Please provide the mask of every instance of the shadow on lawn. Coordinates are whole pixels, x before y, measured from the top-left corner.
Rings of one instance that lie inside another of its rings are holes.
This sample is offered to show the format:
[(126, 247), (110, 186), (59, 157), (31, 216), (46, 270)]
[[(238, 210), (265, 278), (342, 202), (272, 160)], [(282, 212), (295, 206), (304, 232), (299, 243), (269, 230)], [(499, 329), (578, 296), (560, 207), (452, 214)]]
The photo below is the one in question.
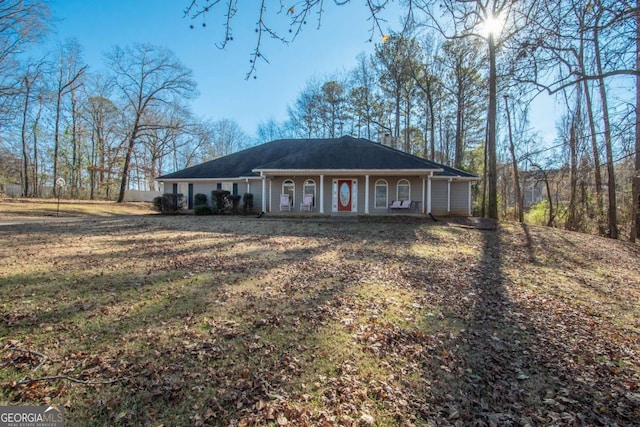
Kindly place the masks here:
[[(291, 221), (258, 221), (246, 228), (234, 227), (240, 223), (188, 218), (186, 240), (194, 239), (192, 248), (155, 246), (153, 240), (121, 241), (110, 254), (96, 257), (100, 263), (128, 255), (132, 260), (171, 259), (173, 264), (161, 264), (168, 277), (152, 276), (146, 281), (126, 280), (127, 271), (108, 271), (102, 279), (86, 282), (87, 302), (68, 299), (59, 311), (7, 326), (5, 330), (28, 336), (30, 329), (44, 322), (65, 337), (55, 326), (73, 326), (66, 339), (84, 341), (83, 354), (66, 354), (63, 347), (54, 363), (66, 363), (67, 374), (88, 379), (123, 378), (120, 382), (93, 388), (73, 385), (75, 393), (67, 413), (70, 420), (95, 425), (230, 425), (242, 420), (258, 426), (287, 420), (294, 425), (338, 425), (356, 425), (363, 411), (384, 408), (399, 425), (406, 421), (435, 425), (540, 425), (557, 424), (632, 425), (629, 407), (616, 416), (617, 404), (607, 392), (605, 382), (583, 382), (579, 366), (564, 367), (555, 359), (567, 356), (559, 341), (567, 337), (565, 330), (552, 337), (553, 322), (544, 330), (530, 317), (531, 308), (517, 304), (508, 294), (510, 282), (502, 270), (506, 260), (500, 231), (468, 231), (479, 238), (478, 253), (421, 258), (407, 250), (417, 240), (436, 249), (450, 236), (462, 237), (467, 231), (457, 229), (451, 236), (400, 224), (386, 225), (379, 233), (362, 224), (309, 224), (292, 230)], [(443, 312), (441, 326), (453, 325), (448, 332), (428, 329), (404, 331), (400, 325), (384, 321), (384, 307), (351, 297), (354, 286), (367, 286), (377, 267), (392, 275), (376, 279), (382, 283), (407, 282), (416, 295), (425, 295), (425, 308), (438, 307)], [(63, 233), (121, 234), (181, 228), (174, 218), (132, 223), (115, 218), (87, 223), (90, 231), (64, 227)], [(363, 347), (367, 363), (378, 364), (394, 378), (385, 383), (345, 355), (327, 353), (340, 347)], [(196, 243), (205, 232), (229, 233), (239, 246), (257, 236), (259, 246), (238, 255), (231, 244)], [(18, 402), (56, 397), (51, 388), (33, 386), (17, 391)], [(423, 382), (406, 382), (396, 361), (415, 364)], [(536, 236), (525, 232), (522, 262), (534, 263)], [(56, 226), (37, 225), (29, 231), (55, 240)], [(410, 402), (398, 414), (393, 407), (400, 399)], [(65, 400), (66, 385), (62, 382), (54, 390)], [(363, 329), (351, 329), (342, 321), (349, 320)], [(220, 267), (233, 260), (236, 271)], [(369, 350), (369, 338), (375, 338), (376, 351)], [(337, 257), (334, 264), (326, 261), (327, 252)], [(331, 335), (339, 324), (343, 336)], [(43, 393), (25, 398), (21, 392)], [(305, 395), (319, 393), (311, 403)], [(595, 404), (612, 405), (604, 410)]]
[[(575, 339), (564, 325), (547, 324), (545, 330), (540, 330), (529, 316), (534, 314), (531, 309), (518, 304), (507, 294), (507, 287), (511, 285), (502, 273), (503, 250), (501, 246), (501, 228), (493, 232), (483, 232), (482, 257), (470, 290), (474, 298), (466, 305), (469, 315), (463, 333), (446, 346), (457, 350), (456, 363), (451, 368), (452, 375), (443, 377), (432, 391), (436, 401), (446, 409), (442, 415), (453, 424), (459, 422), (464, 425), (633, 425), (640, 409), (637, 402), (620, 400), (613, 388), (619, 385), (614, 375), (606, 374), (601, 378), (589, 378), (584, 366), (563, 363), (583, 356), (567, 354), (563, 341)], [(529, 262), (535, 264), (536, 260), (531, 249), (532, 238), (525, 227), (526, 249), (521, 256), (529, 255)], [(554, 322), (551, 314), (544, 322)], [(544, 312), (544, 307), (535, 307), (540, 312)]]
[[(366, 271), (338, 271), (312, 258), (340, 246), (340, 240), (333, 230), (329, 237), (292, 246), (264, 237), (258, 243), (263, 249), (233, 255), (225, 252), (231, 245), (200, 245), (188, 250), (154, 245), (152, 241), (121, 241), (107, 254), (90, 255), (64, 255), (68, 263), (44, 283), (17, 275), (6, 278), (7, 283), (18, 282), (34, 288), (55, 287), (62, 300), (52, 309), (25, 317), (6, 318), (2, 329), (19, 341), (27, 341), (34, 328), (47, 327), (50, 331), (37, 339), (37, 348), (44, 352), (50, 346), (58, 349), (47, 366), (47, 372), (60, 372), (83, 381), (121, 380), (104, 386), (88, 387), (71, 384), (39, 382), (17, 386), (5, 397), (17, 402), (33, 402), (46, 398), (63, 399), (69, 387), (75, 389), (74, 400), (66, 412), (70, 421), (85, 424), (139, 425), (154, 424), (161, 418), (171, 425), (184, 424), (197, 425), (206, 424), (227, 425), (258, 402), (274, 399), (269, 393), (282, 393), (283, 384), (295, 383), (305, 364), (313, 361), (294, 357), (303, 348), (316, 348), (316, 332), (332, 317), (325, 305), (353, 281), (359, 281)], [(61, 280), (67, 275), (81, 272), (82, 264), (91, 259), (105, 265), (121, 260), (170, 259), (172, 263), (156, 262), (167, 275), (115, 270), (92, 277), (86, 275), (70, 286)], [(100, 221), (84, 229), (65, 227), (61, 231), (72, 236), (101, 233), (112, 234), (136, 230), (118, 222)], [(27, 231), (40, 237), (39, 245), (61, 232), (56, 225), (32, 224)], [(238, 233), (233, 245), (246, 244), (252, 232)], [(72, 290), (73, 297), (64, 299)]]
[(449, 419), (459, 419), (466, 425), (521, 425), (553, 421), (534, 418), (538, 415), (545, 390), (553, 390), (558, 387), (548, 373), (536, 366), (535, 355), (537, 351), (536, 332), (528, 322), (525, 316), (514, 307), (506, 293), (505, 280), (501, 271), (502, 257), (499, 230), (482, 233), (481, 259), (469, 290), (471, 298), (466, 308), (469, 314), (464, 331), (450, 346), (458, 349), (458, 366), (453, 370), (458, 374), (442, 392), (448, 399), (447, 403)]

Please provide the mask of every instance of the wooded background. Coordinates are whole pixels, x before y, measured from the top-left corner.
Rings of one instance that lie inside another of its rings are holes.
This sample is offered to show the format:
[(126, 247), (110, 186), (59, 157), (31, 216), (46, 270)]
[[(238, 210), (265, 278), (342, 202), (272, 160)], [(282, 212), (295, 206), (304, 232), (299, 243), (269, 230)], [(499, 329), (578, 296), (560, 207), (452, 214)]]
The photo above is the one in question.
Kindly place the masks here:
[[(397, 149), (478, 174), (482, 179), (476, 189), (474, 214), (496, 218), (508, 218), (632, 240), (637, 237), (640, 121), (640, 11), (636, 0), (558, 0), (554, 1), (458, 0), (400, 2), (405, 13), (401, 28), (389, 29), (377, 16), (392, 2), (367, 0), (372, 19), (372, 40), (379, 40), (372, 55), (359, 54), (356, 68), (312, 79), (289, 107), (287, 120), (261, 123), (252, 138), (231, 118), (204, 120), (193, 116), (189, 102), (198, 95), (192, 72), (164, 47), (145, 44), (114, 47), (103, 56), (108, 73), (89, 73), (79, 41), (71, 39), (39, 58), (26, 59), (25, 51), (46, 40), (52, 24), (46, 1), (3, 1), (0, 10), (0, 182), (20, 184), (23, 197), (56, 196), (55, 180), (65, 178), (65, 197), (123, 200), (125, 189), (157, 190), (154, 177), (277, 138), (337, 137), (347, 134), (379, 141), (386, 139)], [(530, 124), (531, 103), (540, 92), (553, 95), (565, 112), (557, 119), (558, 139), (551, 145), (543, 143)], [(305, 0), (282, 12), (291, 18), (287, 37), (293, 38), (312, 16), (321, 16), (322, 7), (339, 7), (340, 2)], [(257, 8), (256, 45), (248, 76), (263, 65), (264, 35), (287, 39), (271, 28), (265, 1), (246, 8)], [(185, 14), (195, 21), (209, 14), (228, 15), (227, 29), (232, 30), (235, 1), (211, 2), (186, 1)]]

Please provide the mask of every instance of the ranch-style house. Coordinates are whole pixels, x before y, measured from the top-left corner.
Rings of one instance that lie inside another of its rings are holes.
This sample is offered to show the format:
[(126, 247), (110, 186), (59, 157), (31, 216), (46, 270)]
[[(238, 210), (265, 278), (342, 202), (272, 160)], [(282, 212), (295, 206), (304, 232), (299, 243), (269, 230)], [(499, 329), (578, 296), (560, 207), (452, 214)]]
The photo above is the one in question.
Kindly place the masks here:
[(471, 215), (472, 197), (472, 185), (478, 181), (478, 177), (466, 172), (427, 160), (366, 139), (344, 136), (330, 139), (282, 139), (269, 142), (156, 178), (164, 187), (164, 192), (184, 194), (188, 208), (193, 209), (194, 194), (203, 193), (209, 197), (212, 190), (223, 189), (235, 194), (252, 193), (254, 197), (254, 207), (264, 212), (311, 212), (329, 214), (383, 214), (399, 211), (438, 215)]

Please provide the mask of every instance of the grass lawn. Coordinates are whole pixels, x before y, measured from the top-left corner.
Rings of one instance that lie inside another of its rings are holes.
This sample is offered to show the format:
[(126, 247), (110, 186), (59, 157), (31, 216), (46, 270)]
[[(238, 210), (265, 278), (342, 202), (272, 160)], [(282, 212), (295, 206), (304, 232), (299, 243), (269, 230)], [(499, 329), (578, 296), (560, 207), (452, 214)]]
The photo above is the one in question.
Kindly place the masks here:
[(637, 425), (640, 415), (640, 246), (559, 230), (502, 223), (495, 227), (469, 227), (456, 222), (423, 220), (339, 222), (326, 219), (170, 216), (155, 215), (143, 204), (61, 203), (58, 219), (56, 202), (0, 200), (0, 303), (0, 405), (63, 404), (68, 425), (147, 425), (151, 426), (246, 425), (300, 426)]

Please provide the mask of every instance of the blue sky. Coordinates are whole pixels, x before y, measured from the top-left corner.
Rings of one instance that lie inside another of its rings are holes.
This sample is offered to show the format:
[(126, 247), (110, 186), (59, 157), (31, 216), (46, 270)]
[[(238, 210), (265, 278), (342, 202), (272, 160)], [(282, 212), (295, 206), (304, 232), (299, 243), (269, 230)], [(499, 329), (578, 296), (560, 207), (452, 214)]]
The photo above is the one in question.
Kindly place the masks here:
[[(222, 11), (210, 13), (203, 29), (201, 20), (194, 21), (183, 17), (188, 0), (54, 0), (49, 3), (56, 22), (52, 43), (62, 42), (71, 37), (76, 37), (83, 48), (83, 56), (91, 71), (99, 71), (104, 65), (102, 54), (115, 45), (125, 46), (137, 42), (149, 43), (166, 47), (173, 51), (183, 64), (193, 70), (200, 94), (192, 104), (194, 113), (199, 117), (214, 120), (226, 118), (235, 120), (248, 135), (253, 136), (259, 123), (272, 119), (283, 121), (287, 116), (287, 106), (292, 104), (310, 79), (327, 77), (337, 72), (349, 70), (355, 66), (359, 52), (372, 53), (375, 45), (369, 42), (371, 24), (365, 2), (355, 1), (345, 6), (336, 7), (332, 1), (327, 1), (320, 28), (315, 18), (309, 20), (302, 33), (289, 45), (267, 38), (261, 49), (271, 64), (259, 63), (255, 79), (245, 79), (250, 66), (250, 55), (256, 44), (255, 24), (259, 10), (256, 2), (240, 2), (240, 10), (233, 23), (234, 39), (224, 51), (216, 47), (224, 35)], [(548, 114), (532, 118), (532, 124), (539, 129), (548, 143), (555, 133), (553, 122), (549, 123), (551, 103), (545, 102), (542, 107)], [(400, 12), (397, 5), (392, 5), (383, 15), (388, 21), (387, 28), (399, 28)], [(271, 14), (273, 24), (279, 24), (283, 34), (288, 34), (286, 15)], [(273, 0), (274, 7), (279, 7), (279, 1)], [(374, 41), (379, 41), (379, 34), (375, 34)]]
[[(201, 95), (191, 104), (197, 116), (214, 120), (228, 118), (237, 121), (247, 134), (253, 135), (258, 124), (272, 118), (279, 121), (285, 119), (287, 106), (293, 103), (308, 81), (315, 77), (324, 77), (355, 66), (358, 52), (373, 52), (374, 44), (368, 42), (370, 25), (366, 8), (358, 2), (340, 8), (328, 2), (320, 29), (316, 30), (318, 22), (310, 19), (304, 30), (293, 43), (286, 45), (276, 40), (267, 39), (261, 48), (271, 64), (259, 63), (255, 79), (245, 79), (250, 66), (250, 55), (256, 44), (255, 24), (259, 7), (244, 1), (234, 22), (234, 41), (223, 51), (215, 46), (223, 39), (224, 31), (220, 12), (210, 14), (203, 29), (201, 20), (192, 21), (182, 16), (188, 0), (56, 0), (51, 3), (52, 13), (57, 20), (53, 37), (55, 43), (76, 36), (84, 50), (82, 55), (92, 71), (99, 71), (105, 64), (101, 54), (115, 45), (125, 46), (137, 42), (141, 42), (164, 46), (172, 50), (181, 61), (193, 71)], [(400, 19), (389, 11), (386, 15), (390, 25), (396, 26)], [(283, 33), (288, 35), (288, 26), (282, 25)], [(275, 7), (280, 2), (273, 1)]]

